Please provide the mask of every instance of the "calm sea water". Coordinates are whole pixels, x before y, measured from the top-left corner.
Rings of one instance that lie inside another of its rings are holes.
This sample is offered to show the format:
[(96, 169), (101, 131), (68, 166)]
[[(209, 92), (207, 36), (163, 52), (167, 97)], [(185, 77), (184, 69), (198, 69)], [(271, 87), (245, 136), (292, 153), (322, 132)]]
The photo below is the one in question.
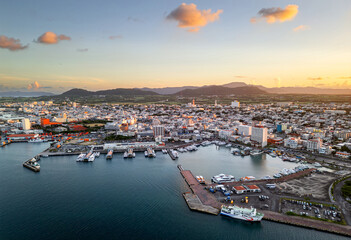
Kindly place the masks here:
[(274, 173), (285, 167), (296, 166), (270, 157), (235, 157), (225, 148), (218, 149), (214, 146), (205, 147), (196, 152), (180, 154), (179, 160), (173, 162), (169, 156), (158, 153), (155, 159), (147, 159), (140, 153), (133, 159), (123, 159), (122, 154), (115, 154), (112, 160), (106, 160), (103, 154), (92, 163), (75, 162), (75, 157), (53, 157), (40, 160), (41, 172), (35, 173), (22, 167), (23, 162), (46, 148), (48, 144), (35, 144), (19, 143), (0, 148), (0, 239), (34, 239), (38, 240), (47, 239), (140, 239), (277, 239), (348, 239), (337, 235), (265, 221), (258, 224), (253, 224), (219, 216), (213, 216), (190, 211), (184, 201), (181, 194), (188, 190), (176, 166), (181, 163), (184, 168), (192, 170), (196, 174), (200, 174), (207, 178), (222, 172), (235, 175), (237, 177), (252, 175), (258, 177)]

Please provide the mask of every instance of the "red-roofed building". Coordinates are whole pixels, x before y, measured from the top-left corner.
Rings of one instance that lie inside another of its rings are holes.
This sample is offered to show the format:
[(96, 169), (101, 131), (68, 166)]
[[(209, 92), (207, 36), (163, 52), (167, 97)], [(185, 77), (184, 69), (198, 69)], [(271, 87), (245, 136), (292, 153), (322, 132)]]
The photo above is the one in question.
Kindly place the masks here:
[(13, 134), (6, 136), (10, 139), (8, 140), (17, 141), (28, 140), (30, 139), (39, 137), (39, 134)]
[(236, 194), (242, 194), (246, 192), (246, 188), (242, 186), (234, 186), (233, 189)]
[(261, 192), (261, 189), (256, 185), (247, 185), (245, 186), (247, 191), (248, 192)]

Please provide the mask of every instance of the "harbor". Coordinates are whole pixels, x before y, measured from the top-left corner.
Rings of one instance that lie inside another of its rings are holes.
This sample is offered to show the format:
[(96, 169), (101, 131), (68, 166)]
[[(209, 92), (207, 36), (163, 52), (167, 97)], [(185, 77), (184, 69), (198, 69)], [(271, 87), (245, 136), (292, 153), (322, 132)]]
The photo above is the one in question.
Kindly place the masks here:
[[(214, 183), (207, 185), (200, 184), (198, 180), (194, 176), (190, 170), (184, 170), (182, 166), (178, 165), (180, 173), (189, 187), (191, 191), (183, 193), (183, 196), (188, 206), (191, 210), (214, 215), (218, 215), (222, 205), (228, 205), (228, 202), (222, 202), (211, 193), (208, 189), (216, 185)], [(262, 205), (259, 211), (263, 213), (264, 215), (263, 219), (276, 222), (287, 224), (324, 231), (347, 236), (351, 236), (351, 227), (328, 222), (294, 216), (288, 216), (285, 214), (280, 213), (280, 207), (278, 208), (278, 212), (263, 210)], [(297, 178), (301, 178), (311, 173), (317, 169), (307, 169), (307, 170), (277, 179), (254, 180), (245, 182), (241, 181), (226, 183), (227, 188), (235, 186), (241, 186), (244, 184), (248, 184), (252, 185), (255, 184), (263, 186), (269, 184), (288, 181)], [(236, 204), (242, 205), (242, 203), (238, 202), (238, 198), (230, 200)], [(252, 199), (253, 195), (250, 195), (249, 199)], [(280, 196), (278, 201), (281, 201)]]

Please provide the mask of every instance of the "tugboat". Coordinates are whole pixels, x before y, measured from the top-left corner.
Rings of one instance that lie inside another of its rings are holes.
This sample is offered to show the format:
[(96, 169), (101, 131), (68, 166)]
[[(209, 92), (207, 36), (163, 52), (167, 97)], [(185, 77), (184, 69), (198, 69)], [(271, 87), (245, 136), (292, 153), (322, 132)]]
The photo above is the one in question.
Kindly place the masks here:
[(220, 214), (225, 216), (229, 216), (229, 217), (246, 221), (255, 222), (260, 222), (262, 219), (264, 215), (265, 214), (257, 212), (256, 208), (251, 207), (250, 209), (246, 208), (242, 208), (238, 206), (232, 205), (234, 206), (222, 206)]

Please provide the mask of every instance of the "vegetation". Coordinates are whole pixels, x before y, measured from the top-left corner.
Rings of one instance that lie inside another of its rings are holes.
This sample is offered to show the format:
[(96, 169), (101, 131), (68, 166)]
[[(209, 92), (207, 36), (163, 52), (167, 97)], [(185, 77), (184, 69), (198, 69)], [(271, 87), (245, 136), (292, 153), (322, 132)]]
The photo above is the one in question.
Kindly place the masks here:
[(132, 139), (133, 137), (118, 135), (108, 135), (105, 139), (105, 141), (118, 141)]
[(341, 189), (341, 190), (343, 197), (347, 198), (351, 198), (351, 182), (349, 179), (347, 182), (346, 180), (344, 184)]

